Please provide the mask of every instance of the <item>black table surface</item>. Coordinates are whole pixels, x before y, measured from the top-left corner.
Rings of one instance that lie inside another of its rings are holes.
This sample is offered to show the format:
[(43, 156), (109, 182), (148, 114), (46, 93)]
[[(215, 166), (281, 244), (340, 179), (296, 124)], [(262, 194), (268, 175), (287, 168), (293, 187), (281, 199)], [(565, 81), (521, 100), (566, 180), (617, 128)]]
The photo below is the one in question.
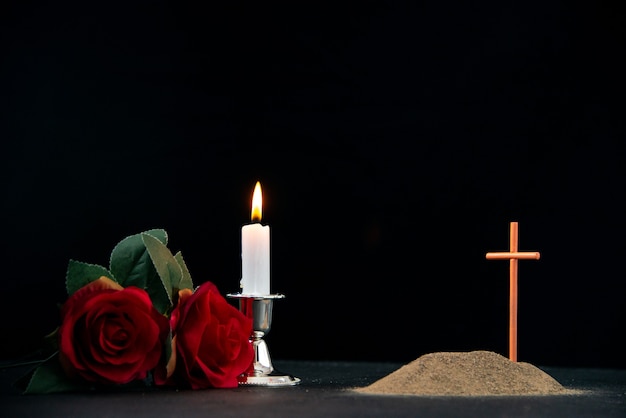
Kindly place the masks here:
[(540, 367), (567, 388), (584, 390), (580, 395), (456, 397), (450, 396), (375, 395), (353, 392), (353, 388), (366, 386), (398, 369), (403, 364), (393, 363), (274, 360), (274, 368), (302, 379), (298, 385), (281, 387), (254, 387), (246, 386), (230, 389), (191, 390), (153, 389), (113, 392), (63, 393), (44, 395), (22, 395), (12, 383), (26, 371), (23, 366), (1, 368), (0, 416), (4, 418), (25, 417), (205, 417), (435, 417), (626, 417), (626, 370), (618, 369), (558, 368)]

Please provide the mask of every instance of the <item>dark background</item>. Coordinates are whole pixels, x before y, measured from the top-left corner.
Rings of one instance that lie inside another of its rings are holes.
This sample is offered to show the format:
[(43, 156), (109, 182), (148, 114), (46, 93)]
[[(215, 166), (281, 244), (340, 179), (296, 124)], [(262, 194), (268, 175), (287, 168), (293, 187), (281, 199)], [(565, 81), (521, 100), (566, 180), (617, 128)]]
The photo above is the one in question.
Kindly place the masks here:
[(224, 294), (240, 290), (240, 226), (249, 222), (251, 193), (258, 179), (264, 190), (264, 222), (272, 227), (272, 291), (287, 295), (274, 306), (274, 324), (267, 338), (274, 359), (409, 361), (429, 352), (484, 349), (508, 354), (508, 261), (485, 261), (485, 252), (508, 250), (509, 221), (519, 221), (520, 251), (541, 251), (540, 261), (522, 260), (519, 269), (519, 360), (547, 366), (626, 367), (624, 352), (625, 140), (623, 74), (625, 7), (606, 2), (547, 2), (252, 2), (129, 1), (85, 2), (4, 2), (0, 10), (2, 44), (0, 130), (1, 141), (2, 357), (12, 358), (37, 349), (41, 337), (58, 325), (57, 305), (65, 300), (64, 276), (69, 258), (106, 266), (111, 249), (124, 237), (153, 228), (167, 229), (171, 251), (182, 251), (196, 284), (212, 280)]

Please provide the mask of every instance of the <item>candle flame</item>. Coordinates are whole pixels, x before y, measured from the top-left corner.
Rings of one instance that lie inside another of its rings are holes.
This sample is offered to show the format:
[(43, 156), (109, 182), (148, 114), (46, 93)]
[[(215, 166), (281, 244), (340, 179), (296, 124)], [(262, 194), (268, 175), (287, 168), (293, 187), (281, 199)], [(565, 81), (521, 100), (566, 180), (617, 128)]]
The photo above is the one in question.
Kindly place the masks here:
[(261, 186), (259, 181), (257, 181), (254, 190), (252, 200), (252, 205), (251, 220), (254, 222), (260, 222), (262, 217), (262, 195)]

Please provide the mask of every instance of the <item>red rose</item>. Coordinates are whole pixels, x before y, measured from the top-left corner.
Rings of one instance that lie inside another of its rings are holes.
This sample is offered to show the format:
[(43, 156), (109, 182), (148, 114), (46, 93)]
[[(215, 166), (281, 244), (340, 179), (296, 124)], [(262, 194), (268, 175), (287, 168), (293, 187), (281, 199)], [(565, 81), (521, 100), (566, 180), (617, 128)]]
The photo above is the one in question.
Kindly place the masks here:
[(78, 290), (68, 300), (61, 309), (62, 321), (59, 331), (59, 357), (61, 364), (68, 375), (72, 377), (79, 377), (92, 382), (108, 384), (122, 384), (147, 377), (147, 373), (158, 365), (169, 329), (169, 321), (154, 308), (148, 293), (139, 288), (130, 286), (125, 289), (110, 279), (103, 276)]
[[(173, 375), (164, 380), (159, 374), (155, 374), (156, 383), (173, 384), (180, 383), (189, 386), (193, 389), (218, 388), (230, 388), (238, 386), (237, 376), (248, 370), (254, 359), (254, 350), (249, 339), (252, 331), (252, 321), (225, 300), (213, 283), (205, 282), (194, 291), (180, 291), (179, 302), (171, 316), (171, 326), (174, 334), (173, 341), (175, 353), (172, 357), (175, 362)], [(171, 372), (172, 363), (168, 368)]]

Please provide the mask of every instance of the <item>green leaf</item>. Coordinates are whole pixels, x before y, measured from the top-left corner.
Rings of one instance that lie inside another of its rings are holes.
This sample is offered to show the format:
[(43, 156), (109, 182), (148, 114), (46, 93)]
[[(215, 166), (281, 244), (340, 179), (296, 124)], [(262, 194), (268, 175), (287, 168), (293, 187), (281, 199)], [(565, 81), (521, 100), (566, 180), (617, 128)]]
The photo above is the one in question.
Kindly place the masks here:
[(162, 229), (155, 229), (129, 236), (120, 241), (113, 249), (110, 257), (109, 266), (119, 283), (124, 283), (128, 277), (137, 273), (138, 264), (149, 261), (149, 257), (146, 251), (141, 235), (145, 233), (150, 235), (160, 240), (163, 244), (167, 245), (167, 233)]
[(75, 391), (83, 391), (90, 388), (69, 379), (65, 374), (58, 360), (58, 353), (55, 353), (47, 359), (36, 368), (24, 377), (24, 378), (18, 385), (23, 385), (23, 382), (27, 382), (25, 388), (22, 386), (24, 394), (42, 394)]
[(161, 229), (156, 229), (142, 233), (129, 236), (118, 243), (111, 253), (110, 264), (110, 268), (116, 279), (123, 287), (136, 286), (145, 290), (149, 295), (155, 307), (160, 313), (164, 314), (171, 308), (172, 304), (170, 296), (159, 275), (143, 240), (143, 234), (148, 235), (158, 241), (165, 245), (167, 241), (167, 235), (165, 231)]
[(173, 283), (179, 284), (182, 279), (183, 275), (181, 267), (168, 248), (161, 242), (159, 240), (148, 234), (142, 234), (142, 238), (149, 255), (161, 280), (163, 286), (167, 293), (170, 307), (173, 299), (172, 295)]
[(102, 276), (106, 276), (114, 280), (112, 273), (108, 271), (105, 267), (98, 265), (81, 262), (73, 260), (70, 260), (68, 266), (66, 277), (66, 289), (69, 297), (70, 296), (79, 289)]
[(190, 273), (184, 260), (181, 252), (179, 251), (174, 256), (181, 267), (182, 271), (182, 276), (181, 281), (177, 284), (173, 284), (173, 287), (179, 290), (184, 289), (189, 289), (193, 290), (193, 282)]

